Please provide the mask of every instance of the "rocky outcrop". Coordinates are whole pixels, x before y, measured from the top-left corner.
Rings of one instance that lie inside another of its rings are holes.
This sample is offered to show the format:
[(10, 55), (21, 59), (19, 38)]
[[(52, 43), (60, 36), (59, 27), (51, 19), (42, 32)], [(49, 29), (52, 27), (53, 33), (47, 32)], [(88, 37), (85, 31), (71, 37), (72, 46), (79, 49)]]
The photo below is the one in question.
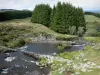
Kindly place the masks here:
[(45, 36), (41, 34), (36, 37), (32, 37), (30, 38), (33, 42), (42, 43), (51, 43), (57, 40), (56, 39), (54, 36), (50, 35), (45, 35)]

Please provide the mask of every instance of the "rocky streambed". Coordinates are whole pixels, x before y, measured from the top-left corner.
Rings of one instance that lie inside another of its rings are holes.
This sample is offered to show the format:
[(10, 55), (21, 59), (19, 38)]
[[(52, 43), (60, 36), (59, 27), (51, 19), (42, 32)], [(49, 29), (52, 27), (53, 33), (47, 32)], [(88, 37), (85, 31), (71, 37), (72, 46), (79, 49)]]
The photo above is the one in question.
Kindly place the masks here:
[[(38, 66), (39, 63), (38, 62), (36, 58), (30, 56), (25, 54), (26, 51), (30, 53), (33, 53), (31, 52), (38, 54), (42, 57), (48, 58), (49, 61), (49, 57), (51, 59), (50, 57), (54, 58), (52, 57), (55, 56), (58, 52), (59, 54), (59, 51), (55, 45), (56, 44), (46, 43), (37, 43), (35, 44), (30, 44), (25, 46), (18, 49), (17, 48), (17, 52), (10, 52), (0, 53), (0, 75), (46, 75), (50, 74), (50, 68), (48, 66), (42, 67)], [(71, 47), (64, 50), (65, 51), (70, 51), (83, 50), (83, 47), (86, 45), (84, 44), (75, 44), (71, 45)], [(60, 58), (55, 58), (58, 59)]]

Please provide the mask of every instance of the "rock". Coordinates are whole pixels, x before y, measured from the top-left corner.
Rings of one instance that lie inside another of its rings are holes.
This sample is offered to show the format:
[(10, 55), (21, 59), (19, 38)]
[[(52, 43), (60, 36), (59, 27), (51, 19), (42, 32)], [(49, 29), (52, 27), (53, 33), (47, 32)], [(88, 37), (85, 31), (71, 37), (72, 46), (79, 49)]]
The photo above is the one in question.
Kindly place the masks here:
[(31, 52), (26, 51), (22, 51), (24, 54), (34, 58), (37, 60), (40, 60), (39, 54), (38, 54)]
[(33, 37), (29, 38), (33, 41), (32, 42), (45, 43), (52, 43), (57, 40), (56, 39), (53, 35), (48, 34), (44, 35), (45, 34), (40, 34), (40, 35)]
[(30, 72), (25, 72), (27, 73), (23, 75), (41, 75), (41, 73), (37, 71), (34, 71)]
[(15, 59), (17, 58), (15, 57), (8, 57), (4, 59), (6, 62), (10, 62), (14, 60)]

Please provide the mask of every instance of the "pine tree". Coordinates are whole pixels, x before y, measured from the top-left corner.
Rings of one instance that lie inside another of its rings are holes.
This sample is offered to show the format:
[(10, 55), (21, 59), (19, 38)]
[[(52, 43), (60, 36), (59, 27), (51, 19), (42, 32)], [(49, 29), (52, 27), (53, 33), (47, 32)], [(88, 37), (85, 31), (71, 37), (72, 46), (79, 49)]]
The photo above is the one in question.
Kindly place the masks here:
[(38, 23), (48, 26), (50, 25), (50, 19), (51, 13), (51, 9), (49, 5), (41, 4), (40, 4), (36, 6), (33, 12), (33, 13), (31, 21), (35, 23)]
[(57, 32), (62, 33), (66, 32), (64, 30), (64, 26), (62, 24), (63, 20), (62, 22), (62, 13), (63, 15), (62, 10), (62, 6), (61, 2), (58, 2), (56, 8), (55, 13), (53, 19), (54, 17), (53, 21), (52, 26), (51, 28)]
[(53, 25), (54, 21), (54, 16), (56, 11), (55, 4), (54, 6), (51, 13), (50, 21), (51, 21), (50, 25)]
[(66, 34), (67, 32), (68, 34), (73, 30), (73, 29), (70, 28), (74, 28), (74, 31), (76, 30), (76, 31), (75, 33), (72, 31), (73, 34), (77, 34), (78, 30), (79, 32), (79, 27), (83, 27), (84, 33), (86, 30), (86, 25), (84, 15), (82, 8), (79, 7), (77, 8), (70, 3), (64, 3), (58, 2), (56, 6), (54, 6), (52, 10), (49, 6), (50, 5), (41, 4), (36, 6), (36, 7), (33, 12), (32, 21), (33, 22), (42, 24), (47, 26), (50, 25), (50, 28), (57, 32)]

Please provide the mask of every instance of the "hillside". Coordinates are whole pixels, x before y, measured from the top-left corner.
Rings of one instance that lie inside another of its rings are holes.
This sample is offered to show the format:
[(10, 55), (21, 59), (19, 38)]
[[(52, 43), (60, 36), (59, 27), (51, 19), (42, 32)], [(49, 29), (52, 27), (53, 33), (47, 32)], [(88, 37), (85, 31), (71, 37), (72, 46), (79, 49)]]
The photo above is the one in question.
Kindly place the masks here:
[(96, 17), (92, 15), (85, 15), (85, 19), (87, 23), (86, 22), (87, 26), (86, 24), (87, 28), (86, 36), (100, 36), (100, 31), (99, 33), (100, 27), (100, 18)]
[(100, 22), (100, 18), (97, 17), (92, 15), (85, 15), (86, 22), (96, 22), (94, 21), (99, 22)]
[(60, 35), (65, 36), (72, 36), (70, 35), (64, 35), (57, 33), (49, 28), (41, 24), (33, 23), (31, 22), (31, 18), (29, 17), (30, 18), (20, 19), (15, 19), (7, 21), (1, 22), (0, 21), (0, 25), (6, 26), (6, 25), (10, 26), (8, 25), (12, 26), (21, 28), (20, 27), (26, 28), (27, 31), (28, 29), (29, 26), (30, 28), (30, 30), (32, 34), (38, 33), (42, 33), (42, 32), (56, 36)]
[[(35, 36), (39, 36), (38, 35), (42, 34), (46, 36), (50, 35), (55, 37), (57, 39), (66, 39), (76, 37), (76, 36), (64, 34), (61, 34), (57, 33), (49, 28), (41, 24), (31, 23), (31, 18), (29, 17), (30, 18), (20, 19), (15, 19), (7, 21), (1, 22), (0, 21), (0, 26), (1, 30), (0, 28), (1, 32), (0, 35), (2, 35), (0, 38), (0, 43), (1, 41), (0, 45), (4, 45), (10, 47), (14, 47), (14, 43), (15, 44), (17, 43), (12, 40), (15, 39), (24, 39), (26, 43), (27, 42), (28, 42), (32, 41), (29, 39)], [(100, 25), (100, 18), (94, 17), (96, 16), (89, 15), (85, 15), (85, 17), (87, 24), (87, 31), (85, 35), (88, 36), (96, 36), (100, 34), (99, 30), (98, 32), (97, 29), (98, 27), (99, 29)]]
[[(31, 24), (31, 20), (30, 22), (31, 18), (27, 18), (23, 19), (16, 19), (3, 22), (0, 22), (0, 32), (1, 30), (0, 36), (1, 34), (0, 41), (0, 45), (6, 46), (9, 47), (16, 47), (20, 45), (18, 45), (22, 39), (26, 42), (24, 43), (30, 43), (30, 42), (34, 43), (32, 39), (33, 38), (39, 36), (41, 35), (39, 34), (41, 34), (46, 37), (51, 36), (55, 37), (57, 39), (64, 39), (76, 37), (77, 36), (70, 35), (64, 34), (66, 35), (57, 33), (56, 32), (45, 26), (40, 24), (32, 23)], [(16, 40), (17, 41), (14, 40), (15, 38)]]

